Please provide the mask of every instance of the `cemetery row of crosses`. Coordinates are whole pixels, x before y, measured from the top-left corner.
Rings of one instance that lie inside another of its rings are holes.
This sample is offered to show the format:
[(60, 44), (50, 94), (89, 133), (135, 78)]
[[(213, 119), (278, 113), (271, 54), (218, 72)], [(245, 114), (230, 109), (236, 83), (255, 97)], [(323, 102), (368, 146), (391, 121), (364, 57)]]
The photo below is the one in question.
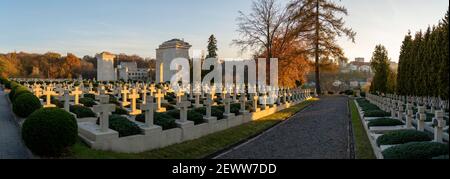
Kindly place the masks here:
[[(260, 88), (254, 93), (247, 93), (257, 86), (232, 85), (227, 88), (219, 88), (214, 85), (202, 87), (200, 91), (196, 92), (192, 91), (173, 90), (168, 83), (117, 82), (75, 81), (53, 80), (47, 82), (28, 79), (12, 79), (24, 86), (38, 98), (44, 108), (60, 108), (72, 114), (77, 120), (79, 136), (93, 148), (121, 152), (140, 152), (162, 147), (188, 140), (194, 139), (214, 132), (219, 131), (251, 121), (312, 98), (315, 94), (314, 90), (281, 88), (277, 90), (269, 90), (265, 88)], [(113, 123), (119, 119), (128, 121), (128, 125), (137, 130), (124, 130)]]
[(448, 133), (449, 113), (449, 101), (437, 97), (409, 96), (402, 96), (394, 94), (367, 94), (367, 98), (360, 98), (356, 100), (357, 107), (364, 126), (369, 135), (369, 139), (371, 143), (377, 158), (397, 159), (410, 158), (424, 158), (448, 159), (448, 145), (449, 137)]

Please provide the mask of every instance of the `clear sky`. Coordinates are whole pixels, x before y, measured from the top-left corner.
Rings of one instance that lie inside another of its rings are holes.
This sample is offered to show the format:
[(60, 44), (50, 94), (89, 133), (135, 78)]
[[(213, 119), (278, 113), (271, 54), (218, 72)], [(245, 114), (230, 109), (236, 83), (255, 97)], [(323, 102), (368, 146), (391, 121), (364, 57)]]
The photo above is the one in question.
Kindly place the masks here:
[[(237, 38), (236, 27), (236, 19), (239, 10), (249, 12), (252, 0), (37, 0), (0, 0), (0, 53), (20, 51), (43, 53), (49, 51), (63, 53), (72, 52), (79, 56), (92, 55), (102, 51), (108, 51), (118, 53), (136, 54), (145, 57), (155, 57), (155, 50), (162, 42), (175, 38), (183, 39), (193, 45), (193, 49), (205, 50), (208, 36), (214, 33), (218, 40), (219, 56), (229, 58), (241, 56), (237, 47), (230, 45), (233, 39)], [(352, 27), (358, 34), (355, 44), (344, 40), (339, 40), (348, 58), (363, 57), (368, 61), (376, 44), (382, 44), (386, 46), (393, 61), (397, 60), (401, 42), (410, 28), (413, 32), (425, 28), (429, 25), (437, 24), (443, 17), (449, 5), (447, 0), (342, 0), (341, 4), (347, 7), (349, 14), (345, 19), (348, 26)]]

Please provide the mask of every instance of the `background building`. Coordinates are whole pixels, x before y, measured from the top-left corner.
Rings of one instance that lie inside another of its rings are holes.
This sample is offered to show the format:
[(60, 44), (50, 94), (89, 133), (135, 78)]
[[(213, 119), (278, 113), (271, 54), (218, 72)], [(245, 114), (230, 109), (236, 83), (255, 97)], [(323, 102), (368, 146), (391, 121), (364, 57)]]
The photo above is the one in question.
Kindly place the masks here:
[(190, 59), (189, 56), (189, 50), (192, 46), (190, 44), (179, 39), (174, 39), (167, 41), (160, 45), (158, 49), (156, 49), (156, 81), (157, 83), (169, 81), (175, 72), (170, 70), (170, 64), (174, 59), (179, 58), (183, 58)]

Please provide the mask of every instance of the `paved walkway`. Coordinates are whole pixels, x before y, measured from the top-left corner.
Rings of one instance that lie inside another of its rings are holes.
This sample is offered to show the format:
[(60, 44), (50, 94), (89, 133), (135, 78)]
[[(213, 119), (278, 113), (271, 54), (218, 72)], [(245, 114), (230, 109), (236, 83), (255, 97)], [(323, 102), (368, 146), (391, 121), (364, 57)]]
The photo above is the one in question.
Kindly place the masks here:
[(347, 101), (347, 97), (339, 97), (325, 97), (302, 112), (297, 114), (287, 121), (249, 142), (239, 146), (230, 151), (218, 156), (219, 159), (345, 159), (350, 158), (349, 145), (349, 123)]
[(20, 131), (18, 125), (13, 121), (15, 120), (11, 111), (8, 104), (7, 97), (4, 93), (0, 87), (0, 159), (27, 159), (31, 157), (21, 138)]

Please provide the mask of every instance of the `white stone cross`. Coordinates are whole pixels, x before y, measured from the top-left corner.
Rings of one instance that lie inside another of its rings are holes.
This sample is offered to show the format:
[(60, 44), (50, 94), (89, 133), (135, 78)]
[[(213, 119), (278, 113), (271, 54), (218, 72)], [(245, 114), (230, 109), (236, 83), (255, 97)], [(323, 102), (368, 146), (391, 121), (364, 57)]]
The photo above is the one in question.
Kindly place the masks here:
[(107, 104), (109, 101), (109, 95), (101, 95), (99, 99), (101, 104), (97, 105), (96, 105), (93, 107), (93, 111), (100, 115), (99, 116), (101, 117), (99, 118), (100, 130), (102, 132), (107, 132), (109, 129), (109, 115), (113, 112), (115, 111), (115, 107), (117, 107), (113, 104)]
[(247, 113), (245, 103), (246, 105), (247, 97), (246, 99), (246, 94), (244, 93), (242, 93), (240, 97), (240, 107), (241, 105), (240, 113), (244, 114)]
[(213, 103), (214, 102), (210, 99), (212, 98), (207, 98), (205, 102), (204, 103), (206, 106), (206, 118), (211, 118), (211, 107)]
[(260, 110), (258, 107), (258, 102), (259, 96), (258, 95), (254, 95), (253, 98), (252, 103), (253, 101), (253, 112), (259, 112)]
[(162, 107), (161, 108), (161, 103), (164, 97), (164, 95), (161, 91), (161, 89), (158, 89), (157, 93), (154, 95), (156, 99), (157, 108), (156, 112), (166, 112), (166, 109)]
[(154, 125), (154, 119), (155, 103), (153, 101), (153, 97), (151, 96), (147, 96), (146, 101), (148, 101), (144, 104), (141, 104), (141, 110), (144, 111), (145, 117), (145, 123), (146, 127), (153, 127)]
[(46, 91), (42, 94), (46, 95), (46, 105), (44, 105), (44, 108), (56, 107), (56, 105), (52, 104), (51, 103), (51, 96), (53, 96), (57, 95), (53, 90), (52, 92), (52, 87), (48, 86), (46, 89)]
[(82, 91), (78, 88), (80, 87), (75, 87), (75, 89), (72, 93), (71, 95), (75, 96), (74, 97), (74, 103), (75, 105), (79, 105), (79, 97), (82, 93)]
[(188, 109), (191, 105), (191, 102), (187, 101), (183, 101), (177, 104), (178, 109), (179, 107), (180, 115), (180, 120), (182, 123), (187, 121), (187, 115)]
[(63, 93), (64, 99), (64, 110), (67, 110), (65, 111), (70, 112), (70, 104), (69, 106), (70, 99), (70, 95), (69, 90), (65, 89), (67, 90), (64, 90), (64, 95)]
[(131, 110), (130, 115), (138, 115), (142, 113), (142, 111), (136, 109), (137, 105), (136, 106), (136, 101), (140, 96), (137, 92), (137, 90), (136, 89), (132, 89), (132, 92), (130, 96), (129, 96), (131, 100)]
[(42, 90), (40, 86), (41, 85), (35, 85), (33, 89), (33, 92), (36, 97), (40, 98), (42, 95)]
[(122, 107), (126, 107), (126, 106), (130, 105), (130, 101), (129, 103), (127, 99), (127, 94), (131, 93), (130, 92), (125, 85), (122, 91), (121, 89), (121, 93), (123, 94), (122, 97)]
[(446, 121), (443, 119), (444, 115), (444, 111), (442, 110), (436, 110), (435, 112), (435, 116), (433, 120), (434, 128), (434, 142), (438, 142), (443, 143), (443, 129), (446, 125)]
[(147, 102), (147, 94), (148, 90), (147, 92), (147, 86), (145, 85), (144, 84), (143, 88), (140, 89), (140, 93), (143, 94), (141, 96), (142, 100), (142, 104), (146, 104)]

